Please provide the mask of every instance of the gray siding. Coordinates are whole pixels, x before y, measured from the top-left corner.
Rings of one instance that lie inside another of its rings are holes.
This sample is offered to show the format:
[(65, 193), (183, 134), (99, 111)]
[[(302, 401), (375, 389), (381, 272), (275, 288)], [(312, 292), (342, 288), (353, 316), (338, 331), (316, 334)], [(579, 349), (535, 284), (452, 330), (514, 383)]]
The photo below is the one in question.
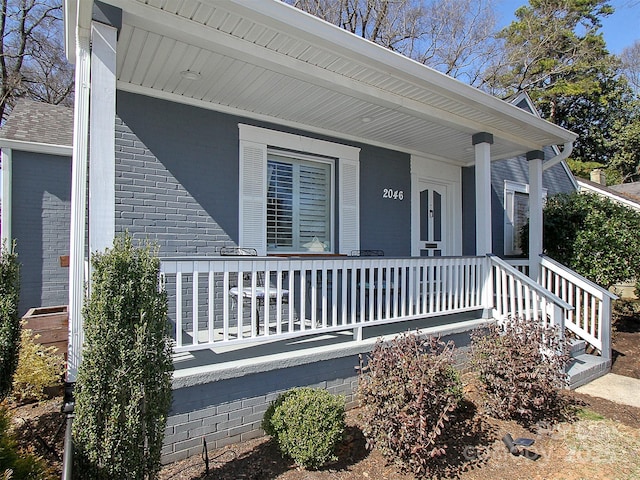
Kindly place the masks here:
[[(491, 164), (492, 197), (492, 239), (493, 253), (503, 256), (504, 250), (504, 181), (508, 180), (528, 185), (528, 164), (525, 158), (520, 158), (497, 161)], [(475, 254), (475, 167), (465, 167), (463, 172), (463, 254)], [(569, 193), (576, 190), (569, 176), (561, 164), (557, 165), (543, 172), (543, 188), (547, 189), (549, 196), (561, 193)], [(545, 150), (546, 159), (554, 156), (552, 152)]]
[[(239, 149), (238, 124), (244, 123), (360, 147), (361, 229), (361, 248), (383, 249), (387, 255), (410, 255), (410, 155), (384, 149), (311, 134), (293, 129), (120, 91), (117, 98), (116, 148), (116, 233), (128, 231), (136, 238), (151, 238), (160, 245), (162, 255), (211, 255), (221, 246), (238, 242), (238, 167)], [(392, 188), (405, 191), (405, 201), (382, 200), (382, 188)]]
[(21, 266), (21, 287), (19, 311), (22, 316), (29, 308), (43, 306), (66, 305), (68, 301), (68, 268), (60, 267), (59, 256), (69, 255), (71, 171), (71, 159), (67, 157), (23, 152), (13, 150), (12, 203), (12, 234), (17, 242), (17, 249)]

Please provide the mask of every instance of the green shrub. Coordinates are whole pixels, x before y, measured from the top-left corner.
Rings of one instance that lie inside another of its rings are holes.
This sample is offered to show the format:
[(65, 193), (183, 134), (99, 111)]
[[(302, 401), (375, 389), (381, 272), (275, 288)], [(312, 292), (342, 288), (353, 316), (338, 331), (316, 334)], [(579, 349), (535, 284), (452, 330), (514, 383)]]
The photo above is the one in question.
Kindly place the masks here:
[(472, 333), (472, 351), (473, 363), (478, 373), (481, 384), (487, 395), (487, 407), (489, 412), (498, 418), (516, 420), (526, 426), (530, 426), (539, 421), (553, 421), (561, 414), (565, 404), (560, 395), (561, 389), (566, 386), (567, 377), (565, 369), (569, 359), (568, 349), (564, 340), (559, 338), (557, 327), (545, 327), (538, 321), (531, 319), (507, 319), (503, 325), (493, 324), (484, 329)]
[(151, 247), (134, 248), (131, 237), (116, 238), (112, 249), (103, 254), (95, 254), (92, 259), (93, 272), (90, 298), (86, 301), (84, 310), (85, 340), (82, 360), (78, 371), (73, 436), (75, 448), (75, 471), (83, 480), (128, 478), (145, 479), (156, 478), (160, 467), (160, 456), (168, 410), (171, 403), (172, 347), (168, 334), (167, 301), (166, 293), (159, 288), (159, 261)]
[(63, 358), (57, 351), (56, 347), (44, 347), (36, 342), (40, 335), (33, 336), (32, 331), (28, 329), (22, 329), (20, 350), (18, 366), (13, 379), (13, 385), (12, 396), (18, 400), (23, 402), (46, 399), (45, 388), (61, 384), (65, 366)]
[(297, 465), (307, 468), (317, 468), (332, 460), (336, 460), (335, 449), (343, 438), (345, 427), (344, 417), (345, 413), (344, 399), (333, 395), (325, 390), (309, 388), (295, 388), (279, 396), (277, 400), (271, 404), (265, 413), (262, 426), (266, 433), (273, 436), (282, 453), (292, 458)]
[(20, 451), (11, 429), (11, 419), (8, 412), (5, 408), (0, 406), (0, 478), (7, 478), (13, 480), (33, 480), (31, 479), (45, 480), (55, 478), (47, 468), (43, 460), (31, 454)]
[(20, 321), (18, 313), (19, 292), (20, 288), (19, 277), (19, 265), (14, 243), (10, 251), (4, 242), (0, 250), (0, 400), (4, 399), (11, 391), (14, 374), (18, 364), (18, 357), (20, 345)]
[(363, 432), (367, 438), (367, 447), (376, 447), (390, 460), (417, 476), (429, 475), (431, 460), (445, 454), (447, 445), (440, 441), (444, 430), (450, 426), (452, 414), (462, 399), (462, 385), (458, 373), (452, 365), (454, 347), (452, 343), (446, 344), (435, 338), (424, 339), (415, 334), (405, 334), (387, 343), (377, 342), (360, 377), (357, 393), (362, 408)]
[[(550, 197), (544, 205), (544, 248), (547, 255), (559, 262), (568, 266), (590, 280), (606, 288), (616, 284), (640, 277), (640, 263), (637, 258), (640, 247), (640, 213), (608, 199), (595, 194), (575, 192), (571, 194), (561, 194)], [(523, 253), (527, 254), (528, 242), (528, 227), (525, 227), (521, 242)]]

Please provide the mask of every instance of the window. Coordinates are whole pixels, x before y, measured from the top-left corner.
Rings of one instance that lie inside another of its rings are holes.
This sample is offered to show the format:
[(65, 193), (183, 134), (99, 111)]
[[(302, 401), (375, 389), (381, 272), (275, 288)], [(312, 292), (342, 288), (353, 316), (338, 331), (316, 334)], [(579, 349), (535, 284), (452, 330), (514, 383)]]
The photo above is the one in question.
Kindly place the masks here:
[[(504, 196), (505, 216), (504, 241), (504, 251), (505, 255), (522, 255), (521, 234), (522, 228), (525, 226), (529, 218), (529, 187), (528, 185), (505, 180)], [(543, 199), (546, 198), (547, 193), (546, 189), (543, 189)]]
[(332, 227), (331, 223), (332, 201), (332, 164), (325, 161), (303, 159), (293, 154), (273, 152), (268, 150), (267, 163), (267, 252), (274, 252), (328, 252), (332, 251)]
[(239, 167), (239, 246), (256, 249), (259, 255), (278, 252), (287, 253), (323, 252), (344, 253), (359, 249), (359, 148), (253, 126), (239, 124), (240, 154)]

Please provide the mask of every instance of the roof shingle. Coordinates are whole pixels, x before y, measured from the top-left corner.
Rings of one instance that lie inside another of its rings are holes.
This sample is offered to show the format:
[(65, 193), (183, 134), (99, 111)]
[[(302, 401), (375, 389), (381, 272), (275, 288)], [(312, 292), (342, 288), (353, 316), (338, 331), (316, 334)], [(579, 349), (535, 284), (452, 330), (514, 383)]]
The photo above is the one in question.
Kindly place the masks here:
[(0, 130), (0, 138), (10, 140), (65, 146), (72, 146), (73, 134), (73, 108), (57, 105), (48, 104), (25, 99), (21, 99), (14, 107), (5, 123)]

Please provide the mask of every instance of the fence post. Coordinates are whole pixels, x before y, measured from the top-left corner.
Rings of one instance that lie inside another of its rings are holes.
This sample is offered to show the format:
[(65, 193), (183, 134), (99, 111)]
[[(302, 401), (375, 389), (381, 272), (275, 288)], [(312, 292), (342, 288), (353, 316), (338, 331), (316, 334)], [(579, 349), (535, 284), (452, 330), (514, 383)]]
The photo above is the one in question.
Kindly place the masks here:
[(486, 255), (484, 263), (484, 282), (482, 286), (482, 296), (483, 314), (483, 318), (488, 319), (493, 317), (494, 299), (494, 280), (493, 267), (490, 255)]
[(611, 299), (608, 295), (603, 295), (600, 315), (599, 330), (599, 338), (602, 344), (601, 357), (606, 360), (611, 360), (612, 356), (611, 347), (611, 312), (612, 306)]

